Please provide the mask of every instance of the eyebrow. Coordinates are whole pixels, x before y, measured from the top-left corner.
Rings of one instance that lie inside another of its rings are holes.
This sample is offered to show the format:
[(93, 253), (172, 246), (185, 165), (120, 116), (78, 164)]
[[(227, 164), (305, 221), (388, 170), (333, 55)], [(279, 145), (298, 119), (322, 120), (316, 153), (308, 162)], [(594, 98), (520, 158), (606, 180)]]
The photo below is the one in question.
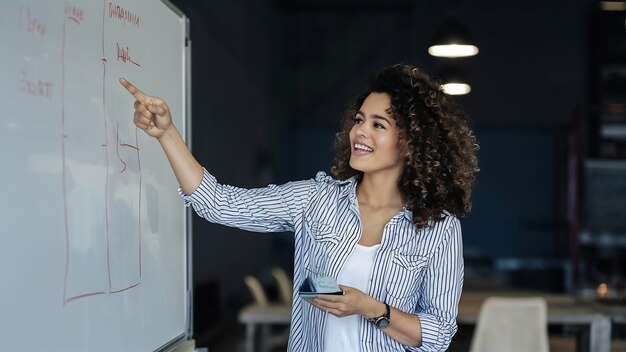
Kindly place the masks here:
[[(370, 116), (376, 119), (381, 119), (385, 121), (390, 125), (392, 125), (391, 121), (386, 117), (376, 114), (371, 114)], [(359, 110), (359, 111), (356, 113), (365, 117), (366, 115), (366, 114)]]

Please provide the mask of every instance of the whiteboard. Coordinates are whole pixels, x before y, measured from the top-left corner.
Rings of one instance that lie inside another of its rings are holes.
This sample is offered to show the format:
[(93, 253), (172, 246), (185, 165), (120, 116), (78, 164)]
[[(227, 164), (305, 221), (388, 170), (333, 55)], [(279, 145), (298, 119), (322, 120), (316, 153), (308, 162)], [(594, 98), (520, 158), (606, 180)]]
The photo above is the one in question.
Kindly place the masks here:
[(177, 182), (158, 143), (135, 128), (132, 121), (134, 100), (117, 81), (122, 76), (145, 91), (164, 98), (169, 104), (182, 135), (188, 135), (187, 20), (182, 14), (157, 0), (84, 1), (80, 0), (34, 0), (30, 1), (3, 1), (0, 13), (0, 168), (0, 288), (0, 351), (86, 351), (91, 350), (122, 351), (144, 351), (157, 350), (186, 336), (189, 318), (186, 213), (177, 192)]

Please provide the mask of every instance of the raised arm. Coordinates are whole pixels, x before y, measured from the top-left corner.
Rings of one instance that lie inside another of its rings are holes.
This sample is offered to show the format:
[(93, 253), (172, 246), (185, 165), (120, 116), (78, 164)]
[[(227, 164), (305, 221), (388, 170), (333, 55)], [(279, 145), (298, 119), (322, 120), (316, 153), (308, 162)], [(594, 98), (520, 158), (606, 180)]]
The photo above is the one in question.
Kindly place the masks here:
[(169, 107), (165, 101), (157, 97), (147, 95), (125, 79), (121, 78), (118, 80), (136, 100), (134, 104), (135, 111), (134, 116), (134, 122), (137, 127), (143, 130), (148, 135), (157, 139), (164, 151), (177, 179), (185, 194), (189, 195), (195, 191), (202, 180), (203, 176), (203, 168), (193, 156), (180, 134), (172, 122), (172, 119)]

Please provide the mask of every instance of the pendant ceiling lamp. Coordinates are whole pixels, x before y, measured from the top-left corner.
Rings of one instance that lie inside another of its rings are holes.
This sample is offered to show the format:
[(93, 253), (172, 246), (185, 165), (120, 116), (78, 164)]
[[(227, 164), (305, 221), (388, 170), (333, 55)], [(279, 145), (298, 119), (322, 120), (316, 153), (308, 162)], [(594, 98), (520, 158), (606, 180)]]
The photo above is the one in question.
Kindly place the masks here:
[(452, 82), (448, 83), (443, 83), (442, 87), (445, 93), (451, 95), (465, 95), (471, 92), (471, 87), (469, 84), (461, 82)]
[(450, 95), (465, 95), (471, 92), (471, 87), (465, 78), (463, 73), (459, 70), (451, 68), (442, 69), (439, 75), (442, 88), (444, 92)]
[(428, 49), (429, 54), (436, 57), (446, 57), (450, 58), (467, 57), (477, 55), (479, 51), (477, 46), (473, 45), (470, 39), (466, 28), (457, 21), (452, 20), (447, 22), (440, 28), (435, 37), (433, 42)]

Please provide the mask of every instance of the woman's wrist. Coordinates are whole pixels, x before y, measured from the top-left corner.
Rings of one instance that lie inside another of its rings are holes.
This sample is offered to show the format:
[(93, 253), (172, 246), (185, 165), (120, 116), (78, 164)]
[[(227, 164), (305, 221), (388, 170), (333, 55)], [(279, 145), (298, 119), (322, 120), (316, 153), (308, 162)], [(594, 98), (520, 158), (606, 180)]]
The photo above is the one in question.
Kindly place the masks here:
[(163, 134), (157, 138), (157, 139), (161, 145), (162, 144), (170, 142), (173, 140), (180, 139), (181, 137), (173, 123), (170, 127), (163, 131)]
[(363, 311), (361, 315), (365, 317), (366, 319), (370, 319), (382, 316), (386, 311), (386, 307), (384, 303), (372, 297), (368, 297), (371, 298), (365, 306)]

